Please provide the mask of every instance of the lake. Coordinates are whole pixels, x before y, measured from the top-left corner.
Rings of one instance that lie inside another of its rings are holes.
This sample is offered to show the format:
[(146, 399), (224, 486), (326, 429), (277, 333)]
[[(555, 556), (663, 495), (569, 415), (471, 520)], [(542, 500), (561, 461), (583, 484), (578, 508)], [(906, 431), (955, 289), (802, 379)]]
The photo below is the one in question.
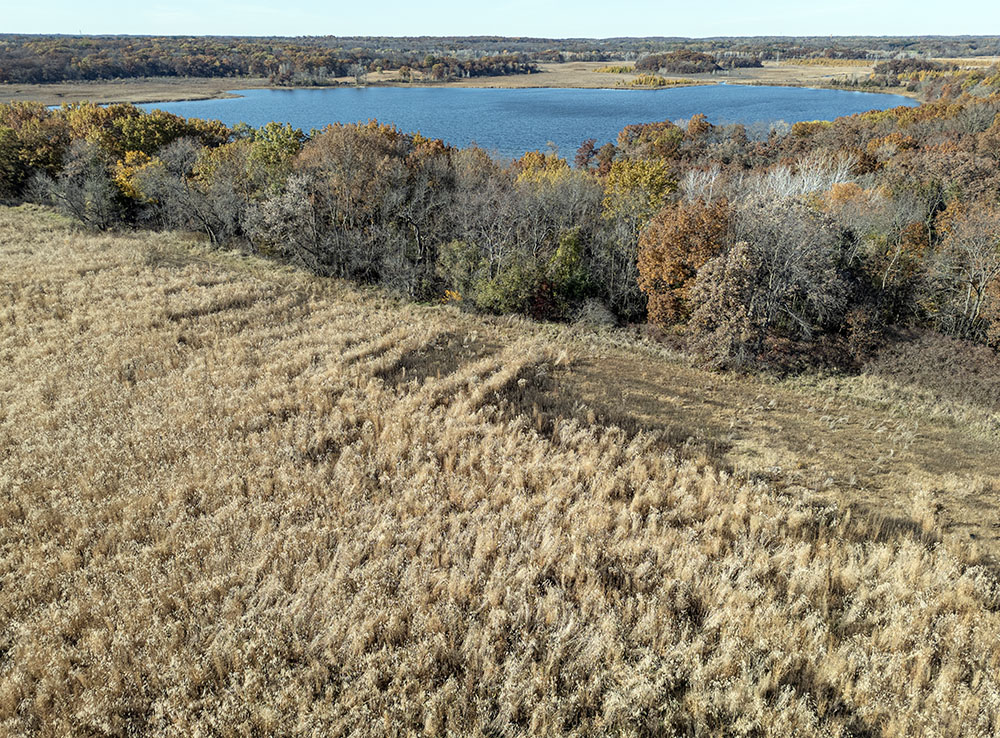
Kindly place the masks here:
[(779, 121), (827, 120), (875, 109), (918, 105), (915, 100), (895, 95), (806, 88), (729, 85), (713, 85), (655, 90), (586, 89), (514, 89), (393, 87), (274, 89), (240, 90), (238, 98), (144, 104), (144, 110), (161, 109), (181, 116), (220, 120), (227, 125), (243, 122), (258, 127), (272, 121), (288, 122), (305, 131), (335, 122), (352, 123), (374, 119), (459, 146), (475, 143), (502, 157), (517, 157), (529, 150), (545, 149), (550, 142), (569, 160), (583, 141), (595, 137), (599, 144), (616, 139), (618, 132), (628, 124), (685, 119), (702, 112), (714, 123), (770, 124)]

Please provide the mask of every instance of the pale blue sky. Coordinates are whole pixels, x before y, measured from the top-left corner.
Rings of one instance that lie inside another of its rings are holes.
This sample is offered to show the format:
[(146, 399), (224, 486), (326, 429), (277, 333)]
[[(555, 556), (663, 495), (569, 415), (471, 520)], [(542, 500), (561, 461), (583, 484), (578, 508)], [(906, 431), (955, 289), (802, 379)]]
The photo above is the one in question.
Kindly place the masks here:
[(479, 2), (467, 0), (391, 0), (335, 2), (328, 0), (288, 0), (280, 2), (217, 0), (131, 1), (113, 0), (2, 0), (0, 33), (109, 33), (169, 35), (493, 35), (558, 37), (770, 35), (1000, 35), (1000, 2), (996, 0), (779, 0), (772, 2), (717, 0), (711, 2), (627, 0), (504, 0)]

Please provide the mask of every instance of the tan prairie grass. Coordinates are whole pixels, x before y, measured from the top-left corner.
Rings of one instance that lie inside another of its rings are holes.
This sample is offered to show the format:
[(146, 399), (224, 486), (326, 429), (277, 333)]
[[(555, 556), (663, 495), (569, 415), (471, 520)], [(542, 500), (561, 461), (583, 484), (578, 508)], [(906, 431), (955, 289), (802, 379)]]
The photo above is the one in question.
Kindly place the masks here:
[(574, 360), (553, 373), (545, 391), (535, 393), (525, 407), (548, 417), (574, 416), (627, 429), (654, 430), (665, 435), (684, 458), (709, 458), (713, 466), (824, 502), (889, 519), (912, 516), (915, 493), (922, 490), (933, 496), (941, 536), (972, 544), (990, 558), (1000, 554), (1000, 395), (1000, 362), (992, 352), (925, 335), (884, 351), (858, 375), (808, 373), (785, 378), (706, 373), (682, 353), (618, 332), (595, 337), (592, 332), (551, 328), (554, 342), (574, 346)]
[[(0, 733), (7, 735), (640, 736), (994, 736), (1000, 728), (1000, 595), (995, 574), (959, 546), (939, 542), (933, 498), (913, 492), (923, 518), (887, 527), (777, 485), (732, 474), (676, 449), (660, 427), (625, 428), (564, 413), (541, 431), (526, 406), (555, 389), (590, 346), (614, 346), (564, 329), (468, 316), (451, 307), (415, 306), (232, 254), (210, 252), (172, 235), (91, 236), (36, 208), (0, 210)], [(669, 362), (633, 346), (636, 362)], [(448, 362), (450, 345), (465, 358)]]
[(877, 62), (875, 60), (859, 58), (837, 58), (811, 57), (809, 58), (793, 58), (775, 63), (787, 66), (808, 66), (831, 67), (858, 67), (856, 68), (870, 67)]
[(383, 84), (400, 84), (404, 86), (435, 86), (481, 88), (614, 88), (618, 81), (631, 79), (637, 76), (634, 70), (630, 72), (611, 72), (602, 70), (608, 66), (607, 62), (573, 62), (539, 63), (537, 72), (530, 74), (524, 74), (463, 78), (437, 82), (417, 75), (413, 83), (398, 83), (398, 74), (394, 71), (368, 75), (368, 81)]
[(930, 60), (945, 64), (954, 64), (964, 68), (991, 67), (1000, 64), (1000, 56), (992, 56), (966, 57), (937, 57)]
[(138, 103), (209, 99), (235, 97), (228, 91), (235, 90), (267, 87), (271, 85), (267, 78), (206, 78), (190, 77), (178, 78), (160, 77), (86, 81), (73, 81), (29, 84), (25, 83), (0, 83), (0, 103), (35, 101), (50, 105), (79, 102), (112, 103)]
[(604, 74), (622, 74), (633, 73), (635, 72), (635, 68), (634, 64), (623, 64), (615, 65), (611, 64), (598, 67), (592, 71), (595, 73)]
[(641, 74), (628, 81), (620, 80), (616, 86), (620, 87), (650, 89), (657, 89), (671, 87), (703, 85), (713, 83), (702, 80), (695, 80), (683, 78), (666, 78), (659, 75), (651, 74)]

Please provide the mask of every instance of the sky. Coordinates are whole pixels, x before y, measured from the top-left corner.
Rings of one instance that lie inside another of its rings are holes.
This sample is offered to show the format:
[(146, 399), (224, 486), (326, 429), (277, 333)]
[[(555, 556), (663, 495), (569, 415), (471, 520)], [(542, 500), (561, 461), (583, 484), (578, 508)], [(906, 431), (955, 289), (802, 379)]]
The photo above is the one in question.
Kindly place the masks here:
[(771, 2), (716, 0), (707, 3), (663, 0), (495, 0), (377, 0), (373, 2), (333, 2), (329, 0), (285, 0), (281, 2), (218, 0), (147, 0), (46, 0), (42, 2), (0, 0), (0, 33), (299, 36), (304, 35), (487, 35), (547, 37), (682, 36), (688, 37), (772, 35), (1000, 35), (1000, 0), (775, 0)]

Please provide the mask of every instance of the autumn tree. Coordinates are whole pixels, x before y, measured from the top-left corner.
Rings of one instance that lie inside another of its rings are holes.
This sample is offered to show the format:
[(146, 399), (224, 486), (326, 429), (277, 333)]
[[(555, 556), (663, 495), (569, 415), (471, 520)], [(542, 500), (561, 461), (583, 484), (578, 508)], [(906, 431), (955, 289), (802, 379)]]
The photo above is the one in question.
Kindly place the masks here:
[(725, 200), (708, 204), (699, 200), (668, 205), (654, 217), (640, 237), (638, 262), (639, 286), (648, 299), (648, 320), (663, 327), (685, 321), (689, 315), (689, 295), (701, 268), (710, 259), (718, 255), (726, 246), (729, 221), (729, 208)]
[(355, 63), (350, 66), (349, 70), (350, 76), (354, 77), (356, 87), (357, 86), (363, 86), (367, 80), (367, 69), (363, 64)]
[(3, 126), (0, 130), (0, 201), (13, 199), (20, 194), (22, 184), (25, 178), (25, 171), (21, 160), (19, 140), (16, 132), (11, 127)]
[(713, 127), (704, 114), (699, 113), (691, 117), (687, 125), (686, 134), (688, 138), (698, 138), (712, 131)]
[(602, 187), (597, 179), (578, 169), (571, 169), (565, 161), (552, 154), (530, 151), (504, 171), (490, 164), (467, 168), (475, 159), (460, 157), (456, 213), (462, 214), (454, 240), (442, 246), (439, 261), (440, 272), (454, 290), (480, 308), (495, 312), (527, 312), (541, 318), (565, 317), (574, 301), (584, 296), (589, 284), (589, 248), (600, 220)]
[(616, 160), (612, 165), (604, 183), (604, 195), (602, 203), (605, 226), (595, 254), (604, 285), (605, 296), (613, 310), (622, 317), (636, 319), (645, 313), (645, 297), (639, 289), (639, 276), (637, 267), (639, 236), (651, 219), (664, 205), (668, 196), (677, 189), (669, 164), (659, 159), (625, 159)]
[(575, 155), (574, 162), (575, 166), (581, 169), (589, 169), (593, 160), (597, 154), (597, 146), (596, 148), (597, 139), (591, 138), (584, 141), (578, 149)]
[(684, 139), (684, 130), (668, 120), (663, 122), (640, 124), (626, 126), (619, 134), (617, 140), (617, 147), (624, 157), (635, 159), (658, 159), (668, 161), (676, 158)]
[(915, 293), (921, 281), (929, 246), (920, 202), (902, 193), (894, 197), (882, 189), (865, 189), (853, 181), (834, 185), (821, 201), (821, 206), (839, 228), (847, 251), (845, 256), (849, 265), (863, 282), (863, 294), (855, 298), (863, 304), (867, 329), (882, 332), (888, 325), (914, 317), (916, 312)]
[(64, 157), (71, 143), (71, 138), (65, 124), (42, 105), (35, 103), (12, 102), (0, 106), (0, 197), (17, 198), (23, 194), (25, 186), (34, 174), (41, 174), (55, 178), (64, 163)]
[(322, 272), (327, 268), (328, 256), (323, 253), (321, 246), (323, 242), (323, 223), (310, 195), (316, 187), (307, 174), (293, 174), (286, 181), (283, 187), (252, 204), (246, 215), (245, 230), (249, 240), (263, 254), (292, 261), (314, 272)]
[(731, 232), (734, 245), (703, 265), (689, 294), (692, 311), (691, 321), (700, 349), (719, 363), (752, 364), (764, 355), (769, 339), (782, 337), (808, 341), (816, 333), (839, 325), (847, 305), (847, 288), (841, 271), (842, 255), (837, 231), (824, 217), (798, 198), (784, 201), (759, 201), (746, 203), (732, 211)]
[(135, 177), (138, 188), (161, 224), (167, 227), (203, 232), (213, 244), (224, 243), (243, 234), (242, 226), (247, 207), (246, 194), (234, 186), (243, 153), (231, 149), (215, 153), (201, 146), (192, 138), (182, 138), (166, 146), (159, 151), (156, 158), (138, 169)]

